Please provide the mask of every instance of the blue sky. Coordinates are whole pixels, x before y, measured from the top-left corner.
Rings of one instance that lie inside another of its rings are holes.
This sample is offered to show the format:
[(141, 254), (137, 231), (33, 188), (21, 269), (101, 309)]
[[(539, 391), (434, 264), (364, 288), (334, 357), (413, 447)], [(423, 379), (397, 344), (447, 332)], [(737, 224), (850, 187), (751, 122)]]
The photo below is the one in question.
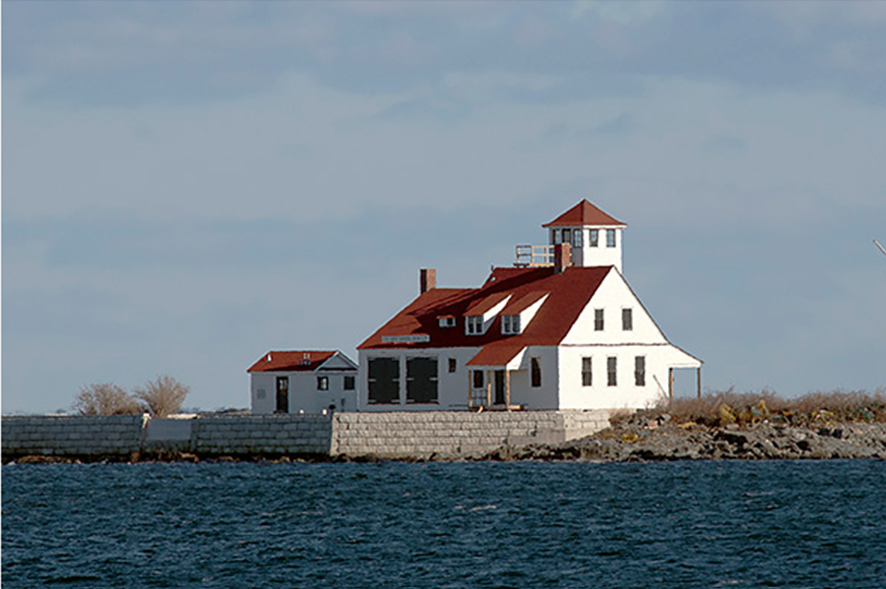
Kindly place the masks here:
[(354, 347), (416, 295), (419, 267), (436, 267), (440, 286), (477, 286), (492, 266), (512, 264), (514, 244), (544, 242), (542, 225), (585, 197), (626, 223), (624, 274), (671, 340), (704, 360), (704, 387), (753, 392), (767, 387), (786, 395), (841, 388), (873, 390), (886, 385), (886, 260), (871, 243), (886, 236), (886, 3), (872, 2), (223, 2), (10, 2), (2, 5), (2, 409), (4, 413), (66, 410), (82, 384), (112, 381), (129, 389), (167, 373), (192, 386), (187, 405), (204, 409), (248, 406), (247, 367), (269, 349), (339, 348), (355, 358)]

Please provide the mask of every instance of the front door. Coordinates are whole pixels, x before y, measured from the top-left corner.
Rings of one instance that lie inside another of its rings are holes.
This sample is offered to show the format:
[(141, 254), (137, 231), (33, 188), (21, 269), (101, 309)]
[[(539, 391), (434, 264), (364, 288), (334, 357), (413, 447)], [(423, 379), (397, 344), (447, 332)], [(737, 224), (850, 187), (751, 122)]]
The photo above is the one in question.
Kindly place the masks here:
[(496, 370), (494, 376), (494, 404), (499, 405), (504, 405), (506, 402), (506, 393), (505, 370)]
[(276, 409), (276, 413), (288, 413), (289, 407), (288, 389), (289, 383), (288, 377), (277, 377)]

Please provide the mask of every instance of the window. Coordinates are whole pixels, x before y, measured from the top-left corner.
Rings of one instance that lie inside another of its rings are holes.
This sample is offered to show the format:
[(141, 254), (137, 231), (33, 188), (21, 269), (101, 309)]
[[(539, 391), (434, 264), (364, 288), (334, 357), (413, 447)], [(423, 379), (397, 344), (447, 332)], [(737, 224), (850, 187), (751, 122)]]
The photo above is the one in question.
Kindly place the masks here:
[(457, 362), (455, 358), (449, 358), (448, 361), (448, 373), (452, 373), (456, 372), (457, 366)]
[(562, 232), (562, 243), (571, 243), (572, 237), (572, 230), (568, 229), (563, 229)]
[(482, 316), (467, 316), (466, 319), (466, 333), (469, 335), (481, 335), (483, 332), (483, 320)]
[(502, 328), (502, 333), (507, 334), (519, 334), (521, 331), (521, 323), (519, 315), (503, 315)]
[(617, 357), (607, 357), (607, 382), (608, 386), (617, 386)]
[(592, 386), (592, 357), (582, 357), (582, 386)]
[(606, 229), (606, 246), (610, 248), (616, 247), (616, 229)]
[(632, 308), (626, 308), (622, 310), (622, 327), (623, 331), (632, 331)]
[(406, 403), (436, 403), (438, 399), (438, 362), (436, 357), (412, 357), (407, 359)]
[(558, 229), (554, 229), (553, 232), (553, 244), (561, 243), (560, 242), (560, 230)]
[(533, 357), (531, 360), (531, 383), (532, 387), (540, 387), (542, 383), (542, 376), (540, 362), (538, 358)]
[(595, 309), (595, 323), (594, 327), (595, 331), (604, 331), (604, 309)]
[(355, 376), (344, 376), (343, 383), (343, 390), (355, 390)]
[(329, 388), (329, 376), (317, 376), (317, 389), (323, 391), (327, 391)]
[(439, 327), (444, 328), (454, 327), (456, 323), (455, 317), (449, 316), (442, 316), (444, 317), (439, 317), (438, 321)]
[(635, 385), (639, 387), (645, 386), (646, 379), (645, 378), (645, 366), (646, 368), (645, 356), (636, 356), (635, 359)]
[(389, 404), (399, 403), (400, 362), (398, 358), (370, 358), (368, 362), (368, 403)]
[(573, 233), (573, 246), (578, 248), (582, 247), (583, 243), (583, 235), (584, 229), (576, 229)]
[(483, 371), (479, 370), (474, 370), (472, 374), (473, 382), (473, 388), (480, 389), (484, 387), (484, 376)]
[(589, 247), (598, 247), (599, 241), (599, 230), (595, 229), (589, 229)]

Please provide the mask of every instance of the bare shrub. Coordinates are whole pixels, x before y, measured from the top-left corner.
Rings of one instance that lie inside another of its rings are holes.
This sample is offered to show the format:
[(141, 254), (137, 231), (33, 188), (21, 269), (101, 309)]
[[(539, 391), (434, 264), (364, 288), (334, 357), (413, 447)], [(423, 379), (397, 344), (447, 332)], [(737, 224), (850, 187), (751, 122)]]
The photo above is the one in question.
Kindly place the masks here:
[(700, 398), (688, 399), (675, 399), (660, 408), (660, 413), (665, 411), (680, 423), (691, 422), (713, 426), (734, 423), (744, 424), (765, 421), (798, 425), (811, 425), (853, 421), (874, 422), (886, 422), (886, 394), (881, 388), (872, 394), (864, 391), (851, 391), (817, 392), (794, 398), (783, 398), (768, 390), (757, 393), (736, 393), (731, 389), (727, 391), (708, 393)]
[(155, 381), (148, 382), (144, 387), (135, 389), (134, 394), (142, 403), (144, 407), (152, 416), (161, 418), (179, 412), (186, 397), (189, 392), (189, 388), (170, 376), (158, 376)]
[(139, 414), (142, 410), (137, 401), (122, 388), (112, 383), (99, 383), (83, 386), (72, 405), (72, 410), (81, 415), (106, 415)]

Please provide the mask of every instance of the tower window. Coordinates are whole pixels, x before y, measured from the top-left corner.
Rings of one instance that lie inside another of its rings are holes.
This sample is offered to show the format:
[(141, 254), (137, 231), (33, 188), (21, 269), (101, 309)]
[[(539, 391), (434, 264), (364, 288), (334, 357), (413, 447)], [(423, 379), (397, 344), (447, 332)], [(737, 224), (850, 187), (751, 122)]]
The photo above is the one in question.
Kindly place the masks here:
[(568, 229), (563, 229), (562, 232), (562, 243), (570, 243), (572, 239), (572, 230)]
[(604, 331), (604, 309), (595, 309), (594, 314), (595, 312), (595, 322), (594, 327), (595, 331)]
[(616, 229), (606, 229), (606, 243), (607, 247), (612, 248), (616, 247)]
[(582, 247), (583, 243), (583, 237), (584, 229), (576, 229), (573, 233), (573, 241), (572, 245), (577, 248)]
[(599, 243), (599, 230), (595, 229), (589, 229), (589, 247), (598, 247)]

